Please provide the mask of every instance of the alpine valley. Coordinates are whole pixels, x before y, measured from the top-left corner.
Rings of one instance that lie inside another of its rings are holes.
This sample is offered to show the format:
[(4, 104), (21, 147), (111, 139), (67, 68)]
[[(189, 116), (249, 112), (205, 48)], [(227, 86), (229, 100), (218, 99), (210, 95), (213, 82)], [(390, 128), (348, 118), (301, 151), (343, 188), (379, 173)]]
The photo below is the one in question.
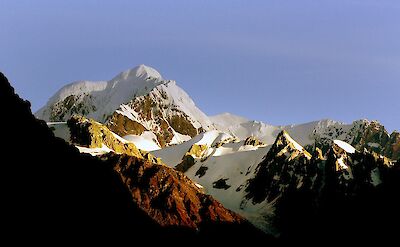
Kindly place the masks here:
[[(38, 220), (48, 224), (46, 230), (66, 237), (66, 223), (72, 223), (74, 234), (89, 228), (102, 232), (119, 232), (120, 240), (129, 240), (133, 236), (162, 236), (158, 239), (198, 239), (197, 243), (218, 240), (222, 243), (242, 241), (247, 244), (260, 240), (267, 245), (291, 242), (313, 245), (327, 243), (368, 242), (376, 239), (382, 243), (396, 238), (400, 219), (400, 132), (389, 133), (379, 122), (362, 119), (349, 124), (327, 119), (301, 124), (275, 126), (227, 113), (209, 117), (198, 108), (188, 94), (173, 81), (165, 79), (153, 68), (141, 65), (123, 72), (108, 81), (78, 81), (61, 88), (33, 117), (28, 104), (16, 96), (4, 76), (1, 83), (1, 101), (7, 117), (1, 124), (3, 130), (13, 136), (7, 142), (2, 162), (7, 185), (11, 188), (4, 198), (7, 203), (7, 210), (14, 213), (7, 223), (18, 228), (17, 222), (30, 222), (26, 225), (33, 228)], [(6, 161), (6, 156), (16, 160), (12, 162)]]

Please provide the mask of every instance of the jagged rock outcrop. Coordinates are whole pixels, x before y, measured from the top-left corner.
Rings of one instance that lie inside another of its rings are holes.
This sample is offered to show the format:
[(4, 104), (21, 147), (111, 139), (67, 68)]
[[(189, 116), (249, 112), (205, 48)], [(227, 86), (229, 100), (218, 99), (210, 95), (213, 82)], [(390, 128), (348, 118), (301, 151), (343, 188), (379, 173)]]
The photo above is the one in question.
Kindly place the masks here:
[(325, 167), (326, 185), (333, 187), (335, 191), (347, 196), (353, 196), (358, 194), (362, 191), (366, 191), (381, 184), (383, 180), (382, 174), (385, 170), (393, 168), (393, 162), (384, 156), (365, 150), (361, 152), (347, 144), (336, 140), (327, 154), (328, 158)]
[(310, 137), (315, 140), (314, 146), (319, 147), (326, 152), (330, 147), (333, 140), (338, 139), (346, 141), (358, 150), (363, 150), (364, 148), (371, 152), (375, 152), (385, 156), (394, 160), (398, 160), (400, 153), (399, 149), (400, 145), (400, 140), (399, 133), (395, 131), (390, 135), (384, 126), (377, 121), (358, 120), (349, 125), (339, 123), (335, 123), (319, 128), (315, 128)]
[(382, 124), (377, 121), (359, 121), (359, 130), (354, 132), (354, 136), (353, 140), (349, 143), (353, 145), (356, 149), (361, 150), (366, 149), (372, 152), (375, 152), (393, 159), (397, 159), (400, 157), (398, 151), (393, 152), (392, 145), (399, 145), (399, 140), (396, 140), (396, 138), (390, 138), (395, 136), (397, 132), (393, 132), (391, 136)]
[(274, 144), (269, 151), (265, 159), (259, 164), (254, 178), (250, 179), (249, 184), (246, 189), (248, 193), (246, 197), (247, 199), (251, 199), (254, 203), (259, 203), (265, 200), (268, 202), (274, 201), (288, 190), (292, 186), (299, 188), (305, 185), (306, 179), (312, 181), (313, 177), (308, 170), (315, 170), (310, 161), (312, 156), (302, 147), (290, 137), (286, 131), (282, 131), (278, 136)]
[(123, 140), (122, 138), (119, 138), (106, 127), (92, 119), (88, 119), (84, 117), (75, 115), (69, 119), (67, 123), (69, 127), (71, 135), (71, 139), (72, 143), (78, 145), (83, 146), (89, 148), (101, 148), (105, 146), (117, 153), (122, 154), (126, 154), (137, 157), (142, 158), (142, 154), (141, 153), (134, 144)]
[[(145, 131), (151, 131), (157, 136), (157, 140), (162, 148), (172, 143), (175, 136), (175, 142), (180, 142), (179, 135), (187, 136), (191, 138), (203, 131), (203, 127), (193, 121), (197, 121), (191, 117), (180, 108), (178, 103), (174, 101), (173, 96), (170, 95), (169, 89), (170, 85), (160, 85), (152, 90), (146, 95), (136, 97), (127, 102), (113, 113), (110, 119), (106, 120), (106, 125), (115, 133), (122, 136), (130, 134), (135, 134), (139, 135)], [(204, 128), (209, 128), (209, 126), (204, 126)], [(174, 83), (173, 88), (177, 87)], [(195, 125), (200, 127), (196, 128)]]
[(257, 146), (265, 145), (264, 143), (255, 137), (253, 136), (249, 136), (251, 137), (246, 138), (244, 142), (244, 145), (248, 145)]
[(140, 136), (143, 132), (147, 130), (143, 125), (121, 114), (115, 113), (108, 119), (107, 124), (106, 124), (109, 129), (115, 133), (119, 133), (117, 134), (121, 136), (132, 135), (138, 135)]
[(191, 147), (182, 159), (182, 162), (178, 164), (175, 168), (176, 170), (184, 173), (185, 172), (192, 167), (195, 163), (195, 159), (201, 158), (204, 153), (208, 150), (208, 146), (207, 145), (203, 145), (195, 144), (191, 146)]

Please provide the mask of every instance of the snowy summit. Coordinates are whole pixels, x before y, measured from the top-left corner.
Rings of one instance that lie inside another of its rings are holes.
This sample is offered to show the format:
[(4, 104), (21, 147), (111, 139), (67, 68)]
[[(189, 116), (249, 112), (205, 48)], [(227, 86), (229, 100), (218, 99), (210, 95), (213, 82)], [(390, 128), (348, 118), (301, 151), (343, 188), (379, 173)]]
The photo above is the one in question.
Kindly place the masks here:
[(158, 71), (151, 67), (142, 64), (132, 69), (127, 70), (123, 72), (116, 77), (119, 77), (121, 79), (126, 80), (133, 77), (133, 78), (138, 77), (136, 78), (150, 79), (154, 79), (163, 80), (162, 76), (161, 75)]

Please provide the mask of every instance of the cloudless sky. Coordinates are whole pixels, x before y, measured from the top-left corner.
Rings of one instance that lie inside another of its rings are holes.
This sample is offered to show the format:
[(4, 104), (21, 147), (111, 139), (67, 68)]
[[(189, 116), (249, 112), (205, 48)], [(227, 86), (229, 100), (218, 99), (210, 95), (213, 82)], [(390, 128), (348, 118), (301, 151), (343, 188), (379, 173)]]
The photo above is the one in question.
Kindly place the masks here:
[(199, 108), (209, 115), (230, 112), (252, 119), (278, 125), (300, 123), (327, 118), (348, 122), (362, 118), (377, 119), (390, 130), (400, 129), (400, 0), (274, 0), (253, 1), (217, 0), (202, 1), (178, 0), (142, 1), (34, 0), (0, 0), (0, 71), (4, 72), (21, 96), (31, 101), (33, 110), (38, 110), (62, 86), (75, 80), (109, 80), (121, 71), (143, 64), (154, 67), (167, 79), (174, 79), (193, 99)]

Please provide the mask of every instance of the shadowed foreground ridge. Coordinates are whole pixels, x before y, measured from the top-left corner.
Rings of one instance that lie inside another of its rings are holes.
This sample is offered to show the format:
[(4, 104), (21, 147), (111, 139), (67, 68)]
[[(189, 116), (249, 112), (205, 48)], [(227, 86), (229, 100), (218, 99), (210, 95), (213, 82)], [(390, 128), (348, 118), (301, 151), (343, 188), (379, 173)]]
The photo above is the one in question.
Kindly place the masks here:
[[(29, 240), (31, 242), (51, 243), (53, 239), (67, 241), (81, 240), (92, 242), (112, 241), (134, 243), (139, 239), (145, 239), (150, 243), (172, 239), (188, 239), (202, 241), (219, 240), (223, 242), (258, 238), (264, 240), (270, 240), (239, 216), (227, 210), (210, 197), (203, 194), (193, 194), (194, 190), (189, 188), (182, 205), (187, 205), (186, 211), (198, 209), (199, 215), (191, 215), (182, 223), (181, 219), (185, 213), (176, 209), (175, 195), (180, 190), (173, 186), (167, 193), (157, 195), (161, 204), (169, 201), (170, 205), (155, 205), (157, 202), (147, 200), (151, 195), (148, 189), (152, 186), (159, 190), (160, 183), (156, 178), (161, 177), (173, 181), (174, 186), (178, 186), (177, 179), (184, 176), (179, 173), (167, 174), (171, 169), (134, 157), (114, 155), (100, 159), (89, 155), (81, 155), (76, 148), (55, 137), (44, 121), (37, 120), (31, 113), (30, 103), (19, 98), (4, 76), (0, 72), (0, 102), (3, 107), (0, 126), (6, 136), (2, 150), (4, 157), (1, 162), (2, 200), (2, 236), (11, 238), (14, 242)], [(153, 176), (137, 177), (143, 167), (148, 169)], [(167, 210), (175, 210), (181, 217), (175, 218)], [(162, 225), (160, 218), (170, 222)], [(189, 181), (184, 181), (181, 186), (188, 186)], [(130, 163), (120, 162), (124, 159), (130, 160)], [(219, 221), (224, 214), (226, 221)], [(140, 205), (138, 198), (143, 199)], [(136, 174), (131, 172), (136, 169)]]
[[(0, 79), (0, 99), (3, 106), (1, 128), (5, 130), (6, 139), (3, 151), (6, 156), (12, 158), (7, 161), (3, 159), (1, 163), (3, 190), (2, 202), (3, 206), (2, 223), (5, 227), (7, 235), (27, 235), (39, 241), (47, 240), (50, 236), (54, 238), (74, 238), (94, 236), (100, 234), (116, 232), (115, 226), (122, 226), (117, 230), (123, 232), (132, 229), (142, 231), (146, 229), (157, 229), (157, 225), (152, 222), (147, 216), (134, 207), (128, 192), (112, 169), (106, 166), (102, 166), (97, 159), (87, 155), (81, 155), (76, 149), (60, 139), (54, 137), (44, 121), (37, 120), (30, 111), (30, 103), (21, 99), (17, 96), (2, 73)], [(107, 234), (102, 236), (107, 239)], [(140, 226), (135, 222), (141, 222)]]

